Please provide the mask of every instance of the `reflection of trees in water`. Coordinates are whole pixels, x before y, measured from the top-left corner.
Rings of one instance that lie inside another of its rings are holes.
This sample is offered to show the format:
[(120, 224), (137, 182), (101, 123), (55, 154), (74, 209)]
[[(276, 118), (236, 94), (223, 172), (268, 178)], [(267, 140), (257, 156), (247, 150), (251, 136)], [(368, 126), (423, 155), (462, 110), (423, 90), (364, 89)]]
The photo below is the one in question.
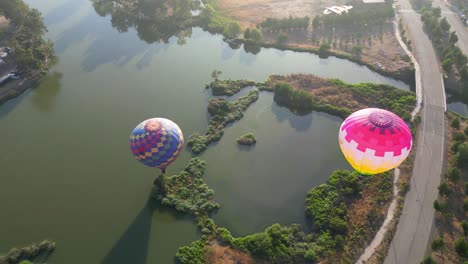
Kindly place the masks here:
[(49, 111), (53, 107), (56, 97), (60, 91), (61, 85), (61, 80), (64, 74), (57, 72), (53, 72), (48, 74), (43, 78), (42, 78), (38, 87), (34, 89), (33, 95), (31, 100), (34, 107), (41, 111)]
[(96, 12), (101, 16), (110, 15), (112, 26), (116, 28), (119, 32), (127, 32), (129, 28), (135, 28), (140, 38), (148, 43), (161, 42), (167, 43), (172, 36), (177, 36), (179, 44), (184, 44), (186, 38), (190, 37), (192, 32), (191, 27), (192, 22), (191, 5), (192, 1), (188, 0), (92, 0)]

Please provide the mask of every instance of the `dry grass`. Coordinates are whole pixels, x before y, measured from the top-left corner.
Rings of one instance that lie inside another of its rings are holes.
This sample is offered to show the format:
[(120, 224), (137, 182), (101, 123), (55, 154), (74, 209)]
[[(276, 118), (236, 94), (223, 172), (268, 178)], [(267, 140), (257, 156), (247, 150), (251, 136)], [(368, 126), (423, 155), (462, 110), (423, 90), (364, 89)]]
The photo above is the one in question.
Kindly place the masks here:
[(218, 243), (218, 241), (214, 241), (206, 246), (206, 263), (211, 264), (258, 264), (265, 263), (262, 261), (258, 261), (248, 254), (238, 250), (231, 248), (227, 246), (223, 246)]

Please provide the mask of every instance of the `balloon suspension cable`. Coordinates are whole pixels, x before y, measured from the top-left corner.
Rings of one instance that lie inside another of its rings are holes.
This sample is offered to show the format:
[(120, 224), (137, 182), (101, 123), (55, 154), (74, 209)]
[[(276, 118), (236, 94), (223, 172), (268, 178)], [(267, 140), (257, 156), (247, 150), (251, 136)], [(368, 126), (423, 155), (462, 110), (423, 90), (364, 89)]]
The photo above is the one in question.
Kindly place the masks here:
[(166, 168), (162, 168), (161, 171), (162, 174), (166, 174), (167, 173)]

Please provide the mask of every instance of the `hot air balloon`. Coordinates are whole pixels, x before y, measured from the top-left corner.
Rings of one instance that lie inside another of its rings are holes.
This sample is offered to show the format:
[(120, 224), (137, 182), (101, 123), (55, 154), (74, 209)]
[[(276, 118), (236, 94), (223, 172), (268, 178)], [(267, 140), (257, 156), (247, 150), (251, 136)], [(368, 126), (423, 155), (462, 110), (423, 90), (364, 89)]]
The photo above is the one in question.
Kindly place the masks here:
[(350, 115), (342, 124), (339, 131), (339, 142), (341, 150), (349, 163), (357, 172), (363, 175), (371, 175), (387, 171), (397, 167), (407, 158), (412, 146), (412, 136), (409, 128), (405, 122), (397, 115), (389, 111), (376, 108), (370, 108), (357, 111)]
[(184, 142), (183, 134), (179, 127), (173, 121), (163, 118), (154, 118), (143, 121), (133, 131), (130, 137), (130, 147), (132, 152), (136, 159), (145, 165), (161, 169), (164, 174), (166, 169), (172, 162), (174, 162), (180, 153)]

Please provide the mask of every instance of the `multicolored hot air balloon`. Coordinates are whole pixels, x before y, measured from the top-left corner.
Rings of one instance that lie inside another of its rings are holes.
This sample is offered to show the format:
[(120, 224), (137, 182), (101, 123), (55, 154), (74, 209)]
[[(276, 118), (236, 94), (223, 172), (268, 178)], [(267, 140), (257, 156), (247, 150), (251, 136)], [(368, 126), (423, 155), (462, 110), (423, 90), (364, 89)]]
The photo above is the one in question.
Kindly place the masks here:
[(356, 171), (363, 175), (370, 175), (384, 172), (397, 167), (407, 158), (412, 146), (412, 136), (409, 128), (405, 122), (397, 115), (386, 110), (375, 108), (369, 108), (354, 112), (342, 123), (339, 133), (339, 141), (340, 147), (346, 159)]
[(163, 118), (154, 118), (143, 121), (133, 131), (130, 137), (130, 143), (131, 151), (138, 161), (148, 166), (158, 168), (165, 172), (166, 167), (176, 160), (181, 151), (184, 141), (182, 132), (178, 126), (170, 120)]

